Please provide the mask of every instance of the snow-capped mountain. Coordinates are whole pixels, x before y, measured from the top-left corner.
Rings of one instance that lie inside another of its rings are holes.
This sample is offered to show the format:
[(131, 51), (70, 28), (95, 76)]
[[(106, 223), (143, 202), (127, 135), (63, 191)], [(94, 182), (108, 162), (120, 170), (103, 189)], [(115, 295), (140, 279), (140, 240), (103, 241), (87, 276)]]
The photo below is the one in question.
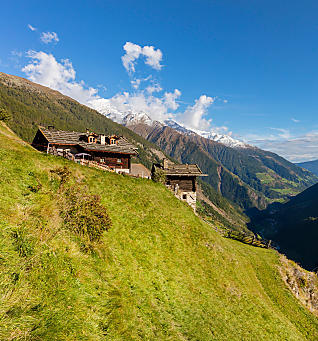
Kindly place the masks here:
[(145, 124), (149, 126), (153, 126), (155, 122), (145, 113), (143, 112), (136, 113), (132, 112), (123, 117), (122, 124), (128, 127), (132, 125), (141, 124)]
[(168, 126), (183, 134), (187, 135), (191, 135), (196, 134), (208, 139), (212, 140), (216, 142), (221, 143), (229, 147), (236, 148), (246, 148), (250, 146), (248, 145), (243, 142), (233, 138), (231, 136), (223, 134), (219, 134), (215, 132), (211, 131), (210, 132), (206, 131), (202, 131), (188, 128), (172, 120), (167, 120), (163, 123)]
[(250, 146), (241, 141), (235, 139), (228, 135), (223, 134), (219, 134), (215, 132), (211, 131), (202, 131), (188, 128), (181, 124), (173, 120), (165, 120), (164, 122), (160, 122), (152, 120), (146, 113), (142, 111), (138, 112), (133, 110), (120, 111), (113, 106), (111, 104), (108, 100), (100, 99), (91, 103), (91, 105), (94, 109), (103, 114), (108, 118), (118, 123), (128, 127), (139, 124), (144, 124), (150, 126), (154, 126), (159, 124), (163, 126), (167, 126), (174, 129), (179, 132), (186, 135), (191, 135), (196, 134), (203, 137), (225, 145), (229, 147), (236, 148), (246, 148)]
[(90, 105), (91, 107), (115, 122), (121, 124), (125, 126), (129, 126), (139, 124), (145, 124), (151, 126), (158, 121), (153, 121), (146, 113), (142, 111), (138, 112), (130, 109), (121, 111), (116, 108), (106, 99), (99, 99), (91, 102)]
[(197, 134), (205, 138), (212, 140), (216, 142), (221, 143), (229, 147), (236, 148), (246, 148), (251, 147), (251, 146), (239, 140), (235, 139), (228, 135), (223, 134), (219, 134), (215, 132), (212, 131), (208, 132), (202, 131), (198, 132), (197, 130)]

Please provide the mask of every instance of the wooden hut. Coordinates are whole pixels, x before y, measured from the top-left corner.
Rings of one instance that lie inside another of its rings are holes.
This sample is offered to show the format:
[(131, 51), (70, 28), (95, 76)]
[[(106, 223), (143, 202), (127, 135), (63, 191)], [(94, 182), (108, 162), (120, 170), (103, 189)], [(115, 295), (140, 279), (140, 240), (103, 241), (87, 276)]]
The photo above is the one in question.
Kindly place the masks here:
[(89, 159), (105, 165), (118, 172), (122, 172), (129, 173), (131, 166), (131, 156), (137, 155), (137, 148), (128, 142), (124, 137), (115, 135), (107, 136), (101, 134), (97, 134), (88, 130), (84, 133), (80, 132), (56, 130), (52, 125), (47, 128), (40, 126), (36, 134), (32, 143), (32, 146), (39, 150), (56, 155), (66, 156), (69, 158), (76, 159), (77, 155), (88, 156)]
[(198, 165), (194, 164), (175, 164), (167, 159), (163, 159), (163, 164), (154, 164), (152, 168), (152, 180), (159, 176), (157, 175), (160, 173), (164, 175), (164, 180), (166, 187), (173, 191), (176, 197), (181, 200), (187, 202), (195, 211), (196, 207), (196, 196), (197, 182), (196, 180), (198, 176), (207, 176), (207, 174), (203, 174)]

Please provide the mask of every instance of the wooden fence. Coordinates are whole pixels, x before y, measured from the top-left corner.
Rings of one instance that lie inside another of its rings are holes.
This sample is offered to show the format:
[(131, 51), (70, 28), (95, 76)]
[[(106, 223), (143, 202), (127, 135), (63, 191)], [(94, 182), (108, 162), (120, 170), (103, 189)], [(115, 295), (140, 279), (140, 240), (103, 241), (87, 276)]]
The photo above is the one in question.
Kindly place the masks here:
[(250, 234), (243, 232), (235, 231), (225, 227), (219, 228), (208, 221), (201, 217), (201, 219), (212, 227), (219, 233), (224, 237), (227, 238), (233, 239), (241, 242), (247, 244), (257, 247), (266, 248), (270, 248), (275, 249), (277, 248), (273, 245), (271, 240), (267, 240), (262, 238), (258, 235), (255, 235), (255, 234), (251, 232)]

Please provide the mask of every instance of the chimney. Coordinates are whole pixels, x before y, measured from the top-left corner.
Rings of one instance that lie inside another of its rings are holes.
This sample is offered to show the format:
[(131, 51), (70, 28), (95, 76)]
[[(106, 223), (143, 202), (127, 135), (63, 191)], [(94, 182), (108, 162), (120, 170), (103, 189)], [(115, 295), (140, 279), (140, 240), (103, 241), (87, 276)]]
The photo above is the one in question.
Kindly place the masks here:
[(54, 130), (56, 128), (52, 125), (48, 125), (48, 130)]
[(164, 158), (163, 161), (163, 167), (164, 169), (168, 169), (169, 160), (166, 158)]
[(86, 128), (86, 134), (89, 134), (90, 132), (88, 128)]
[(106, 136), (103, 134), (101, 134), (100, 137), (100, 141), (101, 145), (105, 145), (106, 143)]

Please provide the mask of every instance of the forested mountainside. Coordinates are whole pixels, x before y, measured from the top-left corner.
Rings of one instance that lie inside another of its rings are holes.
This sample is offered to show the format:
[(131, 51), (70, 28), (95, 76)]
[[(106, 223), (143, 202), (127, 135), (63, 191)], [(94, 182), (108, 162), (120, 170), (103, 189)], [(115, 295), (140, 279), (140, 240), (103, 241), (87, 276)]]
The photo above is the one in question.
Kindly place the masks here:
[(318, 176), (318, 160), (313, 160), (315, 161), (310, 161), (301, 163), (297, 163), (298, 166), (306, 169), (310, 171), (316, 175)]
[(246, 209), (253, 207), (264, 208), (273, 201), (283, 201), (307, 188), (318, 181), (317, 176), (289, 162), (276, 154), (256, 148), (231, 148), (195, 134), (189, 136), (182, 134), (167, 126), (157, 125), (150, 126), (143, 124), (129, 125), (130, 129), (156, 144), (170, 156), (183, 163), (197, 163), (204, 172), (209, 174), (209, 178), (203, 179), (226, 198)]
[[(150, 169), (153, 163), (161, 162), (165, 156), (160, 148), (129, 129), (112, 121), (96, 111), (91, 109), (60, 93), (48, 88), (19, 77), (0, 73), (0, 108), (4, 108), (12, 117), (8, 124), (21, 138), (28, 142), (32, 141), (39, 125), (54, 125), (57, 129), (75, 131), (84, 131), (88, 128), (95, 132), (107, 134), (117, 134), (125, 136), (128, 140), (138, 147), (138, 159), (134, 161), (143, 163), (146, 167)], [(217, 218), (229, 227), (233, 228), (237, 230), (246, 229), (245, 225), (246, 218), (238, 208), (226, 200), (213, 187), (204, 185), (203, 192), (214, 205), (207, 208), (203, 201), (199, 211), (206, 215), (212, 215), (215, 219)]]
[[(38, 152), (17, 137), (0, 123), (0, 315), (0, 340), (7, 340), (160, 340), (318, 340), (318, 318), (309, 311), (309, 300), (300, 303), (288, 286), (305, 294), (304, 288), (311, 290), (313, 285), (306, 277), (316, 275), (297, 270), (290, 261), (281, 262), (279, 254), (273, 250), (257, 248), (223, 237), (199, 219), (188, 205), (178, 200), (163, 185), (144, 179), (138, 179), (85, 167), (62, 158)], [(97, 224), (102, 218), (106, 225)]]
[(298, 262), (304, 267), (309, 270), (318, 270), (318, 251), (317, 247), (318, 233), (318, 183), (293, 198), (288, 202), (284, 204), (278, 204), (268, 207), (268, 209), (262, 212), (258, 212), (252, 220), (250, 228), (273, 240), (278, 243), (281, 252), (285, 254), (290, 258)]

